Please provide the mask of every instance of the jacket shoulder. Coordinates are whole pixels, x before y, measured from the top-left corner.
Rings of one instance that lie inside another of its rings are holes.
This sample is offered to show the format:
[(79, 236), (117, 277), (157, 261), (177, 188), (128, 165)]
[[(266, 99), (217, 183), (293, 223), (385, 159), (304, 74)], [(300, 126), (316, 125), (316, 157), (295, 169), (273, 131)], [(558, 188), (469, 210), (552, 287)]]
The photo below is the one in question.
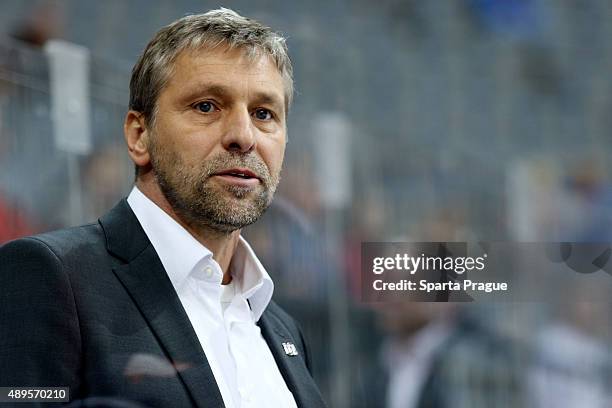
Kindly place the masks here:
[(0, 247), (0, 307), (0, 326), (2, 333), (10, 333), (0, 339), (0, 360), (4, 366), (0, 373), (0, 384), (16, 386), (53, 386), (79, 383), (76, 375), (81, 347), (79, 323), (77, 309), (70, 279), (58, 254), (51, 246), (56, 244), (49, 237), (33, 236), (12, 241)]
[(90, 224), (53, 231), (37, 235), (28, 238), (39, 241), (45, 244), (59, 256), (66, 256), (75, 251), (80, 249), (98, 246), (105, 247), (105, 240), (103, 231), (101, 227), (98, 223), (92, 223)]
[(78, 254), (84, 251), (90, 252), (92, 248), (99, 247), (105, 248), (105, 241), (104, 234), (99, 224), (94, 223), (85, 225), (52, 231), (40, 234), (17, 239), (0, 246), (0, 254), (5, 255), (25, 254), (38, 251), (50, 251), (58, 258), (62, 260), (74, 254)]

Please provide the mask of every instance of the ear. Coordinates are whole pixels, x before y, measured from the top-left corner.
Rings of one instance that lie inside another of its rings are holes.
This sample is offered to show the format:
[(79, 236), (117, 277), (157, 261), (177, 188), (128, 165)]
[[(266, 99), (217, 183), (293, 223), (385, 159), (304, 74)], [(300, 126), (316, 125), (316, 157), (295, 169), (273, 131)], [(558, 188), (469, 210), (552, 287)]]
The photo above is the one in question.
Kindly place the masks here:
[(147, 167), (150, 163), (150, 157), (148, 149), (148, 144), (149, 132), (146, 126), (144, 116), (139, 112), (131, 110), (127, 113), (124, 123), (124, 135), (128, 149), (128, 153), (135, 164), (140, 167)]

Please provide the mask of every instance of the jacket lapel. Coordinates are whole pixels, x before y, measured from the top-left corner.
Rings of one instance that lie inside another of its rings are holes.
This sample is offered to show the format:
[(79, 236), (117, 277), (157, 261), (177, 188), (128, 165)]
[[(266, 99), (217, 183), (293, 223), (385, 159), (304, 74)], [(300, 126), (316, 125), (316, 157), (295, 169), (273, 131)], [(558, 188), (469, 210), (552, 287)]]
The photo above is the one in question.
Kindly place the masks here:
[(179, 376), (185, 385), (196, 406), (218, 408), (225, 407), (215, 379), (200, 343), (156, 252), (146, 236), (126, 200), (122, 200), (115, 208), (100, 220), (106, 236), (108, 251), (127, 262), (115, 268), (114, 272), (131, 296), (173, 364), (187, 364), (187, 368), (178, 371)]
[(272, 353), (279, 369), (289, 389), (292, 393), (299, 408), (320, 408), (326, 406), (317, 387), (314, 382), (307, 368), (304, 360), (305, 356), (287, 354), (282, 343), (290, 343), (296, 345), (301, 344), (301, 342), (296, 341), (278, 318), (269, 312), (264, 312), (258, 323), (261, 329), (262, 334)]

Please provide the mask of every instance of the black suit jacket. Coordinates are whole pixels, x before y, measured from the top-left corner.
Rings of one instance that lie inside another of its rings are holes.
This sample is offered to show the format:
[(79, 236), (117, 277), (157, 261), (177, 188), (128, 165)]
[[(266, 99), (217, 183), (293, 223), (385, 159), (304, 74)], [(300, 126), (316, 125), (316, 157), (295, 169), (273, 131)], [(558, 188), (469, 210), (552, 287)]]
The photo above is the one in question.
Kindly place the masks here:
[[(149, 407), (191, 407), (214, 408), (225, 406), (204, 352), (157, 254), (125, 199), (96, 223), (21, 239), (6, 244), (0, 248), (0, 386), (70, 386), (71, 400), (95, 397), (113, 398), (137, 403)], [(282, 374), (299, 407), (324, 407), (324, 402), (310, 374), (308, 350), (298, 326), (278, 305), (271, 301), (258, 323)], [(298, 356), (286, 355), (283, 342), (292, 342), (297, 348)]]

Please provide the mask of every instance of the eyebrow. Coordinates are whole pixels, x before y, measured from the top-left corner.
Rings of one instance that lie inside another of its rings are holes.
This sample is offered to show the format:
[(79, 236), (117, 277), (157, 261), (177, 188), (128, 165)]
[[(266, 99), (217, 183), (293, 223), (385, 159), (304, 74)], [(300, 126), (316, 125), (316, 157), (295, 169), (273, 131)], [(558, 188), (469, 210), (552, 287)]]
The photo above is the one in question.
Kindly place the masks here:
[(265, 104), (274, 106), (278, 109), (284, 109), (284, 105), (281, 100), (277, 95), (273, 93), (259, 92), (254, 92), (254, 101), (259, 104)]
[[(182, 99), (188, 101), (195, 99), (199, 96), (204, 95), (208, 95), (223, 98), (231, 97), (232, 93), (232, 90), (226, 86), (212, 83), (202, 83), (194, 86), (186, 91)], [(273, 106), (277, 109), (284, 111), (284, 105), (281, 98), (276, 93), (270, 92), (264, 92), (258, 91), (253, 93), (253, 102), (259, 104), (268, 104)]]
[(226, 96), (231, 93), (229, 88), (221, 85), (205, 83), (197, 84), (193, 87), (187, 90), (187, 95), (189, 95), (188, 99), (195, 98), (199, 95), (204, 94), (216, 96)]

